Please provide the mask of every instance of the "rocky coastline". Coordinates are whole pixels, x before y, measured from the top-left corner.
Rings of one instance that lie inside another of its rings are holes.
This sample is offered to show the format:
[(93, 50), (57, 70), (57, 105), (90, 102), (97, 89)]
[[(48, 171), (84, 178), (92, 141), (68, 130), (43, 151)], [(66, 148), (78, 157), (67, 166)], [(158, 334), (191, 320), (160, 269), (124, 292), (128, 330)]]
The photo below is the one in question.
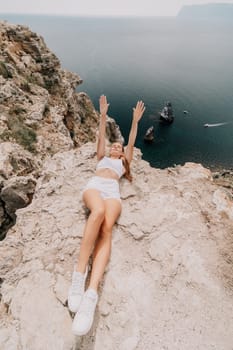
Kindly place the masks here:
[[(27, 27), (0, 22), (0, 165), (0, 240), (4, 238), (8, 230), (15, 222), (16, 217), (15, 210), (27, 206), (31, 201), (37, 180), (40, 175), (40, 169), (45, 159), (59, 152), (75, 148), (89, 141), (95, 142), (98, 116), (90, 99), (84, 92), (76, 93), (76, 88), (82, 83), (82, 79), (76, 74), (63, 70), (58, 59), (47, 47), (42, 37), (32, 32)], [(122, 137), (113, 118), (108, 119), (108, 133), (109, 139)]]
[(229, 190), (233, 198), (233, 169), (224, 169), (214, 172), (212, 172), (213, 179), (215, 183)]
[[(63, 70), (56, 56), (49, 50), (41, 37), (22, 26), (0, 23), (0, 239), (0, 349), (5, 350), (157, 350), (198, 350), (232, 350), (233, 318), (233, 201), (232, 197), (233, 175), (232, 170), (212, 173), (200, 164), (191, 163), (161, 170), (151, 167), (142, 157), (140, 150), (136, 149), (132, 165), (133, 183), (129, 184), (125, 178), (121, 182), (123, 212), (114, 228), (111, 259), (105, 274), (93, 327), (86, 337), (74, 337), (71, 332), (72, 315), (67, 309), (67, 293), (87, 214), (81, 200), (81, 191), (88, 178), (92, 176), (96, 162), (95, 145), (98, 115), (90, 99), (85, 93), (75, 91), (83, 80), (77, 75)], [(108, 141), (121, 139), (120, 131), (113, 119), (109, 118), (107, 131)]]

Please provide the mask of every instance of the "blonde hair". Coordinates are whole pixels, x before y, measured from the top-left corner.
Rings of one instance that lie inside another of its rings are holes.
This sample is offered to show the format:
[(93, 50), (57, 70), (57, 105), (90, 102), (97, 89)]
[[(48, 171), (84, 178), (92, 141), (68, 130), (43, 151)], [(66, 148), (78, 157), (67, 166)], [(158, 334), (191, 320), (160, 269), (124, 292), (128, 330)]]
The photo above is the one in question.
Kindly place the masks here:
[[(125, 168), (125, 172), (123, 176), (129, 181), (132, 182), (133, 178), (131, 174), (130, 167), (129, 163), (126, 157), (125, 156), (121, 156), (122, 161)], [(122, 151), (124, 154), (124, 147), (122, 144)]]

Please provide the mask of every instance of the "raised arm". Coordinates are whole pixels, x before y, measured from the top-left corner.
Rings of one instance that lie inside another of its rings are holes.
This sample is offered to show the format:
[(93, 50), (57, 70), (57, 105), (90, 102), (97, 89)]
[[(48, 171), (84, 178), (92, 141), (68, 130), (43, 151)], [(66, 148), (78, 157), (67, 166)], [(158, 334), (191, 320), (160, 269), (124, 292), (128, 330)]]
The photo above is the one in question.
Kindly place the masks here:
[(130, 163), (133, 157), (133, 151), (136, 138), (137, 134), (138, 127), (138, 123), (142, 117), (143, 113), (144, 113), (145, 109), (144, 103), (142, 101), (138, 101), (135, 108), (133, 108), (133, 116), (131, 128), (129, 135), (129, 138), (128, 143), (126, 147), (125, 154), (126, 158), (128, 161)]
[(98, 136), (97, 149), (97, 159), (99, 160), (105, 156), (105, 139), (106, 125), (106, 121), (107, 113), (109, 105), (107, 102), (107, 100), (106, 96), (102, 95), (101, 95), (99, 100), (100, 114), (99, 132)]

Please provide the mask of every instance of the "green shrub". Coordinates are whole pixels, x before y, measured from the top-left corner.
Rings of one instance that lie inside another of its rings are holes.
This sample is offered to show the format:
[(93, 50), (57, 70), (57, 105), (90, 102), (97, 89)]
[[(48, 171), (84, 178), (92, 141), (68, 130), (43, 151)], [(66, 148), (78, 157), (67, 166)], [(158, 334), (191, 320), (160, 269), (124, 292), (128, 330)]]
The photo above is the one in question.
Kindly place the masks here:
[(27, 127), (22, 127), (15, 130), (14, 135), (15, 138), (17, 142), (21, 144), (24, 147), (31, 152), (35, 152), (35, 147), (34, 143), (35, 143), (37, 139), (36, 134), (33, 130)]
[(22, 119), (18, 116), (11, 116), (8, 121), (8, 127), (11, 133), (11, 135), (16, 141), (18, 143), (24, 147), (26, 149), (31, 152), (35, 152), (36, 151), (35, 146), (35, 144), (37, 140), (37, 136), (35, 131), (24, 124)]
[(25, 77), (28, 83), (34, 84), (38, 85), (37, 79), (32, 75), (28, 75)]
[(10, 108), (8, 113), (11, 115), (19, 115), (19, 116), (27, 112), (26, 110), (19, 105), (15, 105)]
[(45, 117), (49, 115), (50, 109), (49, 105), (46, 103), (44, 108), (43, 115)]
[(30, 93), (31, 93), (31, 88), (29, 83), (27, 82), (23, 82), (25, 83), (21, 83), (20, 88), (24, 91)]
[(0, 135), (0, 139), (3, 141), (9, 141), (12, 135), (10, 131), (8, 130), (4, 130)]
[(48, 92), (52, 93), (52, 89), (54, 84), (53, 84), (52, 80), (46, 79), (44, 79), (44, 87)]
[(2, 75), (5, 79), (12, 78), (12, 74), (11, 73), (7, 68), (6, 64), (2, 61), (0, 61), (0, 75)]

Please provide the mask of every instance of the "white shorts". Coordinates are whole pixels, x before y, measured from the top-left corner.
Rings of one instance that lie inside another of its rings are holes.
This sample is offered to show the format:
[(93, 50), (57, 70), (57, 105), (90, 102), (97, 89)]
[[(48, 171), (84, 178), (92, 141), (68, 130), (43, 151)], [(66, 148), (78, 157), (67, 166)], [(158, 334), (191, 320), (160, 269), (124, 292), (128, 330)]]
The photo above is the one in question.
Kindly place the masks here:
[(104, 200), (107, 199), (117, 199), (121, 201), (119, 188), (119, 184), (117, 180), (113, 179), (106, 178), (98, 176), (95, 176), (90, 179), (85, 187), (82, 192), (82, 196), (86, 190), (91, 189), (95, 189), (99, 191), (100, 195)]

